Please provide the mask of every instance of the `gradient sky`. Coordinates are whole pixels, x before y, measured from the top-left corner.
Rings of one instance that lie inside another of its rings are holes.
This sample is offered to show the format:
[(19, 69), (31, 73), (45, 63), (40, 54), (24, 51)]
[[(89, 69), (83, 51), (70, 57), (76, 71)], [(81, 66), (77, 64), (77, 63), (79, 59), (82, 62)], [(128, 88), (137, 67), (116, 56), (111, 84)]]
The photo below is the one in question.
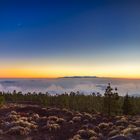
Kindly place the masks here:
[(72, 76), (76, 75), (93, 76), (95, 75), (101, 77), (115, 77), (136, 78), (140, 78), (140, 1), (136, 0), (27, 0), (0, 0), (0, 77), (51, 77)]

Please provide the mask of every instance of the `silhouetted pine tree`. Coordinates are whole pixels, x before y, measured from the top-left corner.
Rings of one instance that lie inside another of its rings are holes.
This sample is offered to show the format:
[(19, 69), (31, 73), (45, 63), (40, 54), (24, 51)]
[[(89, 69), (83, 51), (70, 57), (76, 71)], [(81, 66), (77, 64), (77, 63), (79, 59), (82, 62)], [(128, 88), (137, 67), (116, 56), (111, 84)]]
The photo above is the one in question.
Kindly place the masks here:
[(126, 96), (124, 98), (123, 107), (122, 105), (123, 114), (127, 115), (132, 113), (132, 105), (130, 101), (130, 98), (127, 93)]
[(105, 113), (108, 113), (108, 115), (112, 115), (110, 114), (113, 113), (117, 114), (118, 106), (118, 101), (119, 97), (117, 92), (117, 88), (115, 88), (115, 92), (113, 92), (113, 88), (111, 87), (110, 83), (109, 83), (105, 91), (104, 98), (104, 100), (103, 109)]

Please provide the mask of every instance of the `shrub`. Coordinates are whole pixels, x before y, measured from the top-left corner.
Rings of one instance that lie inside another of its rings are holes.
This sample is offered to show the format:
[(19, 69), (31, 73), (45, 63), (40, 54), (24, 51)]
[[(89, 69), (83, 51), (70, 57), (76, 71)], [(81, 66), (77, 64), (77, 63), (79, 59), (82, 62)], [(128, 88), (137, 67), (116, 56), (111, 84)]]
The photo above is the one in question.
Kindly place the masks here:
[(59, 130), (60, 130), (60, 125), (56, 123), (52, 124), (49, 124), (49, 123), (43, 128), (49, 131), (50, 132), (55, 132)]
[(76, 116), (71, 119), (75, 122), (80, 122), (81, 121), (81, 117), (77, 116)]
[(26, 127), (26, 128), (19, 126), (15, 126), (11, 128), (5, 133), (12, 135), (25, 135), (25, 136), (29, 134), (31, 130), (30, 129)]
[(82, 129), (77, 132), (81, 137), (83, 139), (88, 139), (93, 136), (97, 136), (96, 132), (94, 130), (88, 129), (86, 130)]

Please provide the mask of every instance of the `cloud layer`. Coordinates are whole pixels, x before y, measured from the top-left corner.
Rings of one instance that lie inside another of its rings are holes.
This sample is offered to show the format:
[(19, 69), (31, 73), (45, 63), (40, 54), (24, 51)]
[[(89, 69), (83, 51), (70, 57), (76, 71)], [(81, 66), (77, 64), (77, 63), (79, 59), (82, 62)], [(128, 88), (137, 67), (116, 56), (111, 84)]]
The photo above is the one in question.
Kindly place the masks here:
[(117, 87), (120, 95), (124, 95), (127, 93), (131, 95), (136, 94), (140, 95), (140, 80), (130, 80), (120, 79), (102, 78), (71, 78), (69, 79), (63, 78), (59, 79), (1, 79), (0, 82), (0, 91), (6, 91), (12, 92), (13, 90), (22, 91), (23, 93), (32, 92), (44, 92), (42, 93), (48, 92), (52, 94), (57, 93), (62, 93), (74, 91), (74, 92), (79, 91), (82, 93), (86, 94), (90, 94), (94, 92), (99, 92), (102, 94), (103, 94), (108, 83), (111, 83), (113, 88)]

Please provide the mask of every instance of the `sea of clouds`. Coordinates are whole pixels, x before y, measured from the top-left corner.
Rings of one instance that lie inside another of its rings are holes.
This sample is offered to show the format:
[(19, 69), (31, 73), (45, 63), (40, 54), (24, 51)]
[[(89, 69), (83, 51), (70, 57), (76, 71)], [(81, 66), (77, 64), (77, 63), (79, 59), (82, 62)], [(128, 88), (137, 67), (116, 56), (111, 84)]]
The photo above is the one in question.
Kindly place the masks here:
[(90, 94), (94, 92), (99, 92), (102, 94), (103, 94), (105, 90), (108, 83), (112, 83), (111, 84), (113, 88), (117, 87), (120, 95), (124, 95), (127, 93), (130, 95), (135, 95), (140, 96), (140, 80), (135, 80), (121, 79), (103, 78), (60, 78), (56, 79), (0, 79), (0, 91), (11, 92), (13, 92), (13, 90), (20, 91), (24, 92), (22, 93), (33, 92), (41, 92), (45, 93), (48, 92), (51, 94), (59, 94), (63, 93), (68, 92), (68, 93), (72, 91), (76, 92), (79, 91), (82, 93), (86, 94)]

